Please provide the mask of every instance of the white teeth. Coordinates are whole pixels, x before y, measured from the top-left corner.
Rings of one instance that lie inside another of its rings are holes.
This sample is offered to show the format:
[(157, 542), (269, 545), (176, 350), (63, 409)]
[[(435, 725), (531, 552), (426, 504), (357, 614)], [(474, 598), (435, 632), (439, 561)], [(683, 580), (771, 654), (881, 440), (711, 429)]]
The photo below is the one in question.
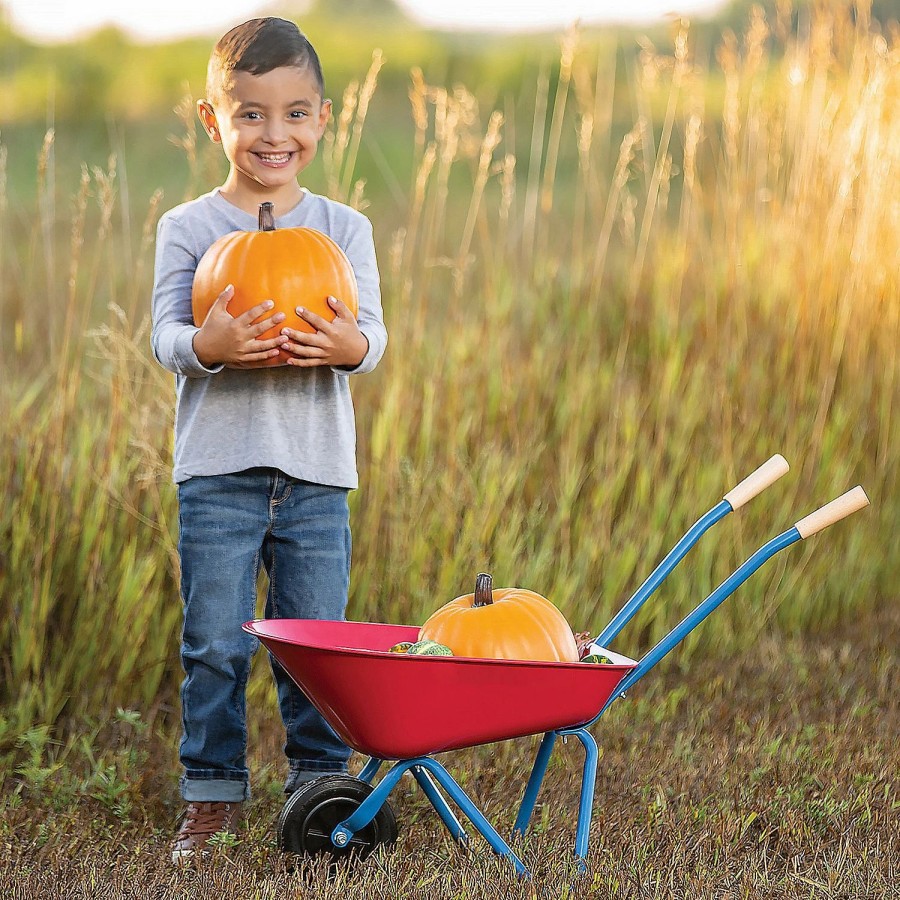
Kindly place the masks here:
[(271, 154), (259, 153), (258, 156), (265, 161), (277, 163), (286, 162), (290, 157), (290, 153)]

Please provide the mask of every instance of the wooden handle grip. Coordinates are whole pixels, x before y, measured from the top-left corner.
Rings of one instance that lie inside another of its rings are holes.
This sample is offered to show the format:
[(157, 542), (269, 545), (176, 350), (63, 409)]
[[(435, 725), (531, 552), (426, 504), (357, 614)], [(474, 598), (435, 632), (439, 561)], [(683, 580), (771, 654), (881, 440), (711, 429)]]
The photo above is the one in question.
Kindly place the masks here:
[(736, 510), (788, 472), (790, 466), (781, 454), (775, 454), (725, 495), (724, 499), (729, 502), (733, 510)]
[(857, 511), (869, 505), (869, 500), (862, 486), (857, 486), (794, 524), (803, 539), (814, 534)]

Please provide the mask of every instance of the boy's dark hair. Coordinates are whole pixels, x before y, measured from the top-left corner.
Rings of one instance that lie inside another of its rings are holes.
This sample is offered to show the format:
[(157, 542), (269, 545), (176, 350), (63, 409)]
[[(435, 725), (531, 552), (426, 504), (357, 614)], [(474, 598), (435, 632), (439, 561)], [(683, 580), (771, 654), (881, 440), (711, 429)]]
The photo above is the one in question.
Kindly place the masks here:
[(206, 86), (207, 98), (210, 102), (216, 102), (229, 85), (232, 73), (238, 71), (261, 75), (283, 66), (308, 69), (315, 80), (321, 97), (324, 97), (324, 79), (318, 55), (309, 41), (293, 22), (278, 17), (263, 17), (249, 20), (227, 32), (215, 45), (209, 61)]

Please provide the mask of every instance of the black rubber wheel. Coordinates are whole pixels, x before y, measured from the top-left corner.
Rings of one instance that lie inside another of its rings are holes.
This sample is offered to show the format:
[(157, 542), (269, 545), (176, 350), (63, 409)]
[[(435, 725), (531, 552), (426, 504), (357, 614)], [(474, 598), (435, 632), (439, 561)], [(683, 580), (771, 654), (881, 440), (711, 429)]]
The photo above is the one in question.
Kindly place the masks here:
[(319, 778), (304, 785), (292, 794), (283, 807), (277, 823), (277, 838), (279, 849), (287, 853), (313, 855), (325, 853), (336, 859), (352, 855), (362, 860), (380, 845), (393, 843), (397, 836), (397, 825), (393, 811), (388, 802), (383, 803), (372, 822), (355, 834), (346, 847), (336, 847), (331, 840), (332, 831), (341, 822), (349, 817), (374, 790), (370, 784), (348, 775), (338, 774)]

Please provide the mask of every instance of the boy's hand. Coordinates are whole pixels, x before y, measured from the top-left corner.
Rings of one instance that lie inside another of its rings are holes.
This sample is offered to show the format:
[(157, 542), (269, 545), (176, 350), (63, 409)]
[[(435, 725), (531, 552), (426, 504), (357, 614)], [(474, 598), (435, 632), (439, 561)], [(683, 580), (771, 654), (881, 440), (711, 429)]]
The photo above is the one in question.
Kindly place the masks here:
[(237, 317), (232, 317), (227, 310), (227, 304), (234, 294), (233, 286), (229, 285), (217, 298), (200, 329), (194, 337), (193, 346), (199, 361), (207, 368), (222, 364), (230, 368), (254, 368), (263, 366), (267, 360), (278, 355), (278, 348), (288, 340), (282, 335), (262, 341), (257, 339), (260, 334), (282, 322), (286, 316), (280, 312), (255, 324), (254, 321), (274, 306), (273, 302), (268, 300), (255, 306)]
[(328, 296), (328, 303), (335, 313), (335, 318), (331, 322), (301, 307), (297, 307), (297, 314), (316, 330), (313, 334), (285, 327), (282, 332), (288, 341), (280, 349), (295, 355), (287, 360), (287, 364), (300, 367), (329, 366), (354, 368), (360, 364), (368, 351), (368, 340), (360, 330), (352, 312), (341, 300)]

